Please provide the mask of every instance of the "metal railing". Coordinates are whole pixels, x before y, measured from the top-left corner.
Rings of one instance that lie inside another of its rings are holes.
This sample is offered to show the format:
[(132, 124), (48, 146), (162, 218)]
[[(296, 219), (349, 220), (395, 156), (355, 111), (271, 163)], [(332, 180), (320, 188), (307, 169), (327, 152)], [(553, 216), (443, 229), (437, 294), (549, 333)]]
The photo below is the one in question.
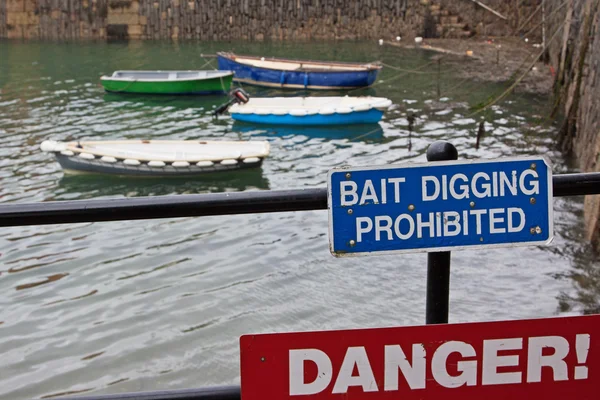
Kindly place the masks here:
[[(277, 190), (187, 195), (177, 195), (136, 198), (97, 200), (83, 200), (0, 205), (0, 227), (111, 221), (242, 214), (321, 210), (327, 210), (327, 188), (292, 190)], [(59, 400), (235, 400), (241, 399), (240, 386), (220, 386), (191, 389), (55, 398)], [(449, 282), (450, 252), (428, 253), (427, 323), (442, 323), (447, 322), (448, 305), (447, 300)], [(553, 197), (600, 194), (600, 173), (576, 173), (553, 176)], [(428, 161), (439, 161), (448, 158), (444, 151), (450, 147), (454, 153), (452, 157), (456, 157), (454, 147), (444, 142), (435, 142), (446, 147), (438, 153), (430, 154), (435, 144), (428, 149)]]
[[(254, 191), (187, 195), (176, 195), (98, 200), (83, 200), (8, 204), (0, 205), (0, 227), (75, 223), (186, 217), (302, 211), (327, 209), (327, 188), (312, 188), (310, 189)], [(576, 173), (553, 176), (553, 197), (600, 194), (600, 173)]]

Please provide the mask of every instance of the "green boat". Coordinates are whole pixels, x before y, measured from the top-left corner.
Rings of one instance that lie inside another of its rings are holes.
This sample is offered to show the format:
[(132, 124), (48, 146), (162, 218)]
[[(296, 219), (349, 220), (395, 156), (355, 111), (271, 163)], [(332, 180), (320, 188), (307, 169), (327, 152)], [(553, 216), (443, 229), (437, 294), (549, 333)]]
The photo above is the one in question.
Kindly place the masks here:
[(153, 94), (185, 95), (194, 94), (206, 94), (225, 93), (229, 91), (234, 73), (231, 71), (115, 71), (112, 76), (102, 76), (101, 81), (102, 85), (107, 92), (124, 93)]

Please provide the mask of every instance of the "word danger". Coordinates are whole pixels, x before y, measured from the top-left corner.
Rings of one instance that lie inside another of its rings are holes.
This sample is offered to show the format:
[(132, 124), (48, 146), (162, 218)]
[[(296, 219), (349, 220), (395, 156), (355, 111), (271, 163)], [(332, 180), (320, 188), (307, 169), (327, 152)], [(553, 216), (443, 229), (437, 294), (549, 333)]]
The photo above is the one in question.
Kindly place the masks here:
[[(446, 237), (474, 234), (497, 234), (522, 232), (526, 225), (526, 215), (521, 207), (488, 208), (476, 208), (473, 201), (471, 209), (458, 211), (414, 212), (409, 205), (405, 212), (394, 215), (386, 215), (364, 216), (356, 218), (356, 240), (359, 244), (366, 235), (374, 236), (375, 241), (400, 239)], [(418, 186), (421, 190), (420, 201), (425, 202), (516, 196), (534, 196), (540, 194), (540, 186), (538, 173), (530, 168), (518, 173), (514, 170), (510, 173), (502, 171), (489, 174), (484, 172), (475, 173), (471, 178), (461, 173), (439, 176), (422, 176)], [(361, 206), (367, 204), (386, 204), (393, 203), (400, 204), (405, 190), (415, 190), (415, 183), (406, 181), (406, 177), (395, 177), (373, 181), (368, 179), (360, 186), (353, 180), (340, 181), (340, 204), (344, 207)]]
[[(315, 395), (319, 393), (344, 394), (353, 389), (365, 392), (386, 392), (427, 389), (431, 385), (452, 389), (467, 386), (504, 385), (553, 381), (588, 380), (588, 368), (585, 364), (590, 346), (590, 334), (576, 334), (574, 350), (567, 338), (560, 336), (521, 337), (484, 340), (476, 345), (461, 341), (448, 341), (440, 345), (430, 354), (431, 344), (421, 343), (412, 344), (410, 351), (397, 344), (383, 346), (382, 350), (364, 346), (348, 347), (341, 363), (334, 363), (326, 352), (316, 348), (298, 349), (289, 350), (289, 396)], [(572, 350), (585, 365), (570, 366), (565, 359)], [(381, 360), (380, 351), (384, 351), (383, 365), (372, 365), (371, 358)], [(310, 367), (312, 373), (306, 373)]]

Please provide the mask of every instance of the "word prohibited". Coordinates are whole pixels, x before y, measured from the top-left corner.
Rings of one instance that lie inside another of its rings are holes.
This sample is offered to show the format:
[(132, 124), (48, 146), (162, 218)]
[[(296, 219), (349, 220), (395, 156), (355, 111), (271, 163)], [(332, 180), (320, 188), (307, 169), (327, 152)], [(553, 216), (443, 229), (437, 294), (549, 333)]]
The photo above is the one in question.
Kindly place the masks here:
[(553, 238), (552, 209), (552, 172), (549, 164), (542, 156), (488, 160), (456, 161), (376, 167), (336, 169), (329, 172), (328, 187), (330, 245), (333, 255), (359, 255), (373, 252), (384, 253), (454, 250), (471, 247), (487, 247), (548, 244)]
[(242, 399), (247, 400), (278, 399), (358, 399), (362, 400), (409, 399), (486, 399), (529, 398), (562, 399), (568, 398), (597, 399), (597, 383), (600, 378), (600, 315), (588, 316), (512, 321), (392, 328), (360, 329), (353, 330), (252, 335), (242, 336), (240, 340)]

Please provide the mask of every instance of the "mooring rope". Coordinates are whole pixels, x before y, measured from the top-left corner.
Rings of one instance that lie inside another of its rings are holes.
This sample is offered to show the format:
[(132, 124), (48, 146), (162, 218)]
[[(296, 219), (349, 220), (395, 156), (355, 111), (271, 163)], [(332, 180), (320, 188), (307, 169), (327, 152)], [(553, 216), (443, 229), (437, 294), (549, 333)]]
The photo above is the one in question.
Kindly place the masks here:
[(223, 81), (223, 77), (221, 74), (219, 77), (223, 93), (227, 93), (227, 89), (226, 91), (225, 86)]
[(534, 60), (528, 67), (522, 75), (502, 93), (502, 94), (486, 104), (480, 109), (474, 112), (466, 117), (471, 117), (480, 113), (484, 111), (493, 105), (502, 100), (511, 93), (514, 89), (525, 77), (547, 50), (551, 43), (557, 36), (559, 32), (563, 29), (564, 25), (560, 25), (551, 37), (547, 42), (545, 47), (541, 51), (538, 56), (534, 58)]
[[(437, 71), (433, 72), (428, 72), (424, 71), (416, 70), (405, 69), (391, 65), (381, 62), (381, 65), (394, 70), (408, 73), (417, 74), (438, 74), (438, 72)], [(445, 73), (451, 71), (448, 69), (443, 72)]]
[(125, 88), (118, 90), (112, 92), (116, 93), (120, 93), (125, 91), (131, 87), (131, 86), (139, 80), (135, 79), (134, 78)]
[[(212, 60), (209, 60), (205, 63), (199, 68), (200, 70), (206, 66), (211, 64), (212, 62)], [(213, 69), (217, 70), (216, 69), (216, 68), (213, 67)], [(204, 61), (204, 58), (203, 59)]]
[(370, 131), (352, 138), (352, 140), (356, 140), (360, 139), (364, 137), (366, 137), (382, 129), (381, 128), (378, 124), (378, 127)]

